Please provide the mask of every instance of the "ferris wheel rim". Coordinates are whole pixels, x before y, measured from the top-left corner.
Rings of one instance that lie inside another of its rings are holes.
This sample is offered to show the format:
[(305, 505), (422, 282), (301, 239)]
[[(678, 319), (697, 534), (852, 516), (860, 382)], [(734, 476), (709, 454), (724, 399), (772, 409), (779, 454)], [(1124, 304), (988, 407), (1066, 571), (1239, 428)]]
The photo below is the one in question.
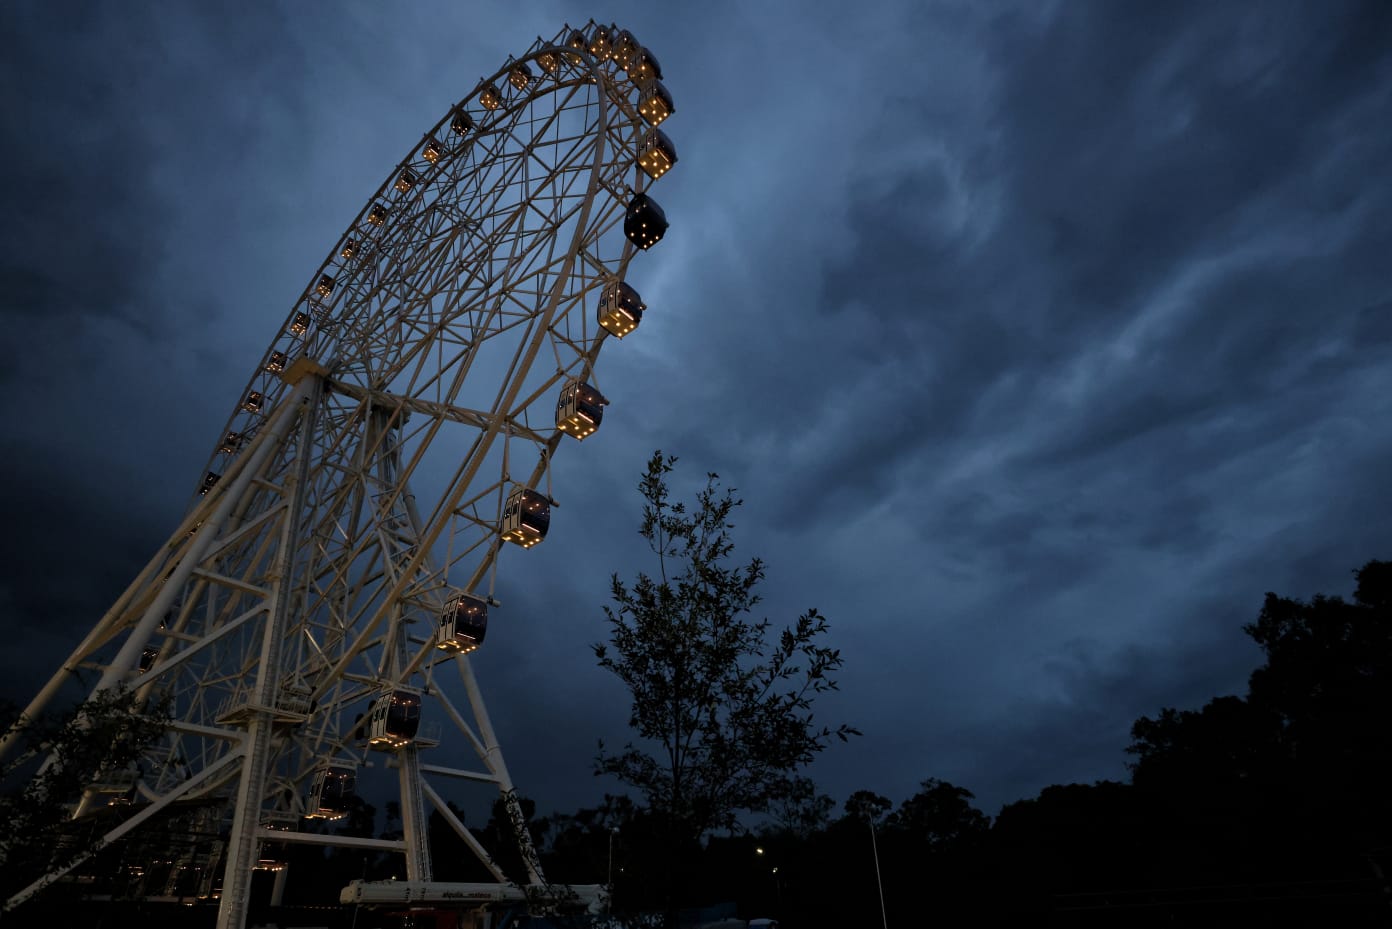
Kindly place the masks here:
[[(573, 84), (594, 84), (599, 90), (595, 98), (599, 111), (597, 136), (589, 188), (584, 202), (587, 215), (599, 190), (596, 183), (600, 172), (601, 158), (616, 87), (613, 78), (603, 72), (605, 57), (594, 55), (589, 48), (552, 44), (532, 49), (519, 57), (512, 57), (493, 73), (480, 79), (469, 92), (452, 105), (422, 136), (395, 165), (366, 201), (312, 272), (306, 285), (292, 304), (289, 313), (238, 396), (245, 398), (257, 384), (274, 354), (279, 336), (293, 324), (297, 309), (312, 296), (316, 280), (334, 266), (334, 257), (352, 237), (353, 233), (392, 188), (395, 178), (412, 163), (412, 156), (443, 134), (453, 119), (486, 89), (508, 81), (504, 79), (517, 65), (537, 61), (546, 54), (557, 55), (562, 61), (580, 58), (589, 74)], [(540, 87), (510, 101), (500, 112), (510, 114), (530, 106), (540, 97)], [(203, 471), (205, 478), (217, 474), (215, 467), (228, 450), (221, 443), (215, 443), (212, 452), (206, 459)], [(639, 173), (626, 188), (634, 196), (644, 193), (653, 181)], [(235, 404), (221, 431), (225, 438), (238, 433), (233, 429), (243, 408)], [(637, 249), (626, 242), (616, 277), (621, 279)], [(568, 253), (574, 254), (584, 224), (578, 224)], [(192, 496), (190, 510), (197, 509), (203, 487)], [(563, 85), (558, 82), (545, 89), (545, 93), (553, 93)], [(333, 372), (338, 359), (330, 358), (328, 371)]]

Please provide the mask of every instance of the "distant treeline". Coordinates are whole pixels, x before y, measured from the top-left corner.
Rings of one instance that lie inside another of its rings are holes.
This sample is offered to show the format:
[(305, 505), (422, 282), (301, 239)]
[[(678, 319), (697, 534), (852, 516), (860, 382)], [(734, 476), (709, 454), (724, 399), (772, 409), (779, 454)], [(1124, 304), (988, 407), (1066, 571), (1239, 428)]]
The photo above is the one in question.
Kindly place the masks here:
[[(1036, 797), (1007, 805), (994, 820), (973, 807), (969, 790), (931, 778), (900, 804), (861, 790), (839, 807), (804, 780), (775, 806), (773, 824), (758, 834), (714, 838), (687, 852), (691, 906), (735, 899), (743, 916), (778, 916), (789, 927), (873, 926), (882, 923), (874, 854), (877, 849), (889, 926), (948, 925), (1189, 926), (1316, 926), (1387, 925), (1392, 919), (1387, 877), (1392, 870), (1392, 563), (1373, 561), (1357, 571), (1353, 599), (1319, 596), (1308, 602), (1268, 594), (1257, 619), (1243, 629), (1262, 649), (1265, 661), (1251, 674), (1246, 696), (1219, 696), (1198, 710), (1165, 709), (1135, 722), (1128, 751), (1132, 781), (1049, 786)], [(597, 808), (533, 822), (551, 880), (603, 883), (613, 838), (616, 908), (628, 912), (658, 907), (656, 863), (671, 850), (654, 846), (642, 812), (618, 797)]]

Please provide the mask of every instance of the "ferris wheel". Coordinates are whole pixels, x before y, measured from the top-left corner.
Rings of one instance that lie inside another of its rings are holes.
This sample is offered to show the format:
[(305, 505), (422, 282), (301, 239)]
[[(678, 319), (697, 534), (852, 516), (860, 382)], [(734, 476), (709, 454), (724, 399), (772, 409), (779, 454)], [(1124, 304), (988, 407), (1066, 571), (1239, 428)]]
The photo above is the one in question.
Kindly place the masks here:
[[(142, 700), (169, 699), (174, 724), (139, 767), (91, 784), (74, 805), (78, 818), (120, 806), (106, 839), (119, 839), (176, 808), (209, 810), (226, 835), (219, 927), (243, 925), (253, 870), (266, 843), (337, 844), (326, 823), (343, 815), (363, 767), (395, 769), (402, 813), (402, 840), (353, 839), (351, 845), (402, 853), (409, 880), (432, 879), (426, 817), (436, 808), (500, 883), (507, 877), (446, 805), (439, 784), (463, 780), (497, 785), (515, 823), (531, 883), (543, 881), (468, 655), (483, 644), (493, 614), (499, 556), (508, 543), (527, 549), (546, 538), (552, 507), (550, 468), (567, 437), (582, 441), (599, 429), (606, 404), (595, 362), (608, 337), (623, 338), (639, 325), (646, 305), (628, 277), (630, 259), (662, 240), (668, 221), (648, 190), (676, 161), (675, 147), (658, 126), (675, 110), (656, 57), (625, 30), (593, 23), (538, 42), (476, 86), (410, 149), (337, 240), (276, 333), (223, 428), (182, 523), (28, 707), (36, 716), (79, 668), (97, 669), (96, 691), (130, 686)], [(429, 763), (445, 743), (472, 748), (474, 768)], [(8, 902), (17, 904), (59, 876), (55, 871)]]

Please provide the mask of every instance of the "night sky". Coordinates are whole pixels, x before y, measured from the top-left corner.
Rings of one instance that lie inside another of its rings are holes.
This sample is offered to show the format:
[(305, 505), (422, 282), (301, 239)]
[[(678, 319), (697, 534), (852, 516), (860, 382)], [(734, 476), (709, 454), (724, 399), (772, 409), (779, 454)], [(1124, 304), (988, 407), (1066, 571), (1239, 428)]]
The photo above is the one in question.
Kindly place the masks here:
[(619, 785), (591, 776), (596, 739), (624, 740), (627, 695), (593, 660), (611, 573), (651, 569), (638, 535), (637, 477), (653, 448), (677, 455), (684, 492), (712, 470), (740, 491), (737, 552), (767, 560), (764, 613), (781, 624), (813, 605), (829, 616), (846, 668), (819, 717), (860, 727), (865, 737), (827, 751), (811, 772), (837, 801), (863, 787), (902, 801), (928, 776), (970, 788), (988, 814), (1051, 783), (1124, 778), (1129, 726), (1137, 716), (1243, 691), (1260, 654), (1241, 632), (1268, 590), (1294, 596), (1351, 592), (1351, 570), (1392, 550), (1392, 3), (771, 3), (57, 4), (33, 0), (0, 9), (4, 223), (0, 223), (3, 557), (0, 561), (3, 695), (24, 702), (175, 526), (247, 378), (330, 246), (402, 155), (480, 78), (534, 41), (592, 18), (629, 28), (660, 57), (678, 112), (665, 126), (682, 160), (654, 189), (673, 227), (628, 273), (650, 308), (638, 333), (607, 345), (599, 366), (611, 405), (599, 435), (557, 456), (552, 532), (542, 547), (504, 552), (495, 625), (475, 662), (517, 786), (546, 812), (591, 804)]

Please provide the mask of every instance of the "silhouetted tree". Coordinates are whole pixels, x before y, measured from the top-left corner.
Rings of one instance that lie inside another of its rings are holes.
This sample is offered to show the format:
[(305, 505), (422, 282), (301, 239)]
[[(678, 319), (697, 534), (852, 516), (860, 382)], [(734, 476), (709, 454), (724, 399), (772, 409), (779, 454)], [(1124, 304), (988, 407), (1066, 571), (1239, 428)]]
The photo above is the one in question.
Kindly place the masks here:
[[(616, 674), (632, 695), (630, 725), (644, 745), (630, 744), (615, 754), (601, 746), (595, 769), (636, 787), (669, 835), (669, 848), (680, 853), (712, 829), (734, 825), (739, 811), (764, 811), (791, 788), (791, 778), (834, 738), (846, 739), (856, 730), (844, 725), (832, 728), (813, 723), (812, 698), (836, 686), (832, 675), (843, 663), (838, 651), (819, 644), (828, 628), (826, 619), (812, 609), (775, 635), (768, 620), (748, 619), (759, 598), (754, 590), (764, 576), (764, 565), (757, 557), (744, 566), (732, 565), (731, 515), (740, 502), (710, 473), (690, 512), (683, 503), (671, 501), (666, 479), (677, 460), (655, 452), (638, 487), (645, 501), (640, 532), (658, 559), (656, 577), (640, 572), (631, 587), (613, 576), (609, 643), (593, 646), (600, 665)], [(668, 885), (673, 888), (682, 865), (673, 860)]]
[(1250, 676), (1248, 701), (1254, 708), (1274, 716), (1292, 769), (1292, 778), (1332, 802), (1364, 843), (1387, 844), (1392, 826), (1392, 796), (1386, 786), (1392, 776), (1392, 729), (1387, 722), (1392, 703), (1392, 562), (1371, 561), (1355, 573), (1356, 585), (1352, 604), (1337, 597), (1316, 596), (1309, 603), (1268, 594), (1258, 620), (1243, 628), (1262, 648), (1267, 661)]
[(1158, 844), (1197, 875), (1229, 874), (1252, 880), (1283, 873), (1304, 878), (1334, 871), (1364, 871), (1366, 850), (1392, 845), (1392, 798), (1385, 786), (1392, 775), (1392, 736), (1386, 717), (1392, 702), (1392, 563), (1372, 561), (1357, 571), (1353, 603), (1320, 594), (1308, 602), (1267, 594), (1258, 619), (1243, 629), (1263, 650), (1265, 661), (1250, 675), (1247, 695), (1218, 697), (1196, 711), (1165, 708), (1156, 718), (1141, 717), (1132, 728), (1132, 781), (1156, 810), (1153, 830)]
[(869, 790), (857, 790), (851, 794), (844, 803), (844, 810), (847, 817), (854, 822), (863, 825), (879, 825), (894, 805), (890, 799)]
[(770, 813), (773, 823), (780, 832), (804, 840), (815, 832), (825, 828), (830, 821), (836, 802), (829, 796), (818, 792), (816, 785), (810, 778), (799, 777), (791, 780), (785, 792), (770, 805)]
[(1166, 851), (1157, 849), (1154, 825), (1143, 799), (1132, 785), (1109, 781), (1092, 784), (1052, 785), (1044, 788), (1036, 798), (1017, 801), (1002, 808), (990, 831), (991, 853), (1001, 874), (1012, 875), (1008, 886), (998, 897), (1003, 909), (1036, 910), (1047, 907), (1050, 897), (1055, 893), (1144, 886), (1152, 882), (1151, 862)]
[(986, 834), (990, 825), (990, 819), (970, 804), (974, 796), (971, 791), (937, 779), (930, 778), (921, 782), (921, 790), (906, 800), (886, 820), (886, 828), (900, 832), (912, 842), (920, 843), (933, 851), (941, 851), (978, 843)]
[(538, 822), (538, 833), (543, 840), (541, 847), (542, 859), (548, 879), (565, 883), (606, 883), (609, 878), (609, 854), (612, 847), (617, 849), (619, 862), (615, 867), (624, 867), (629, 837), (619, 838), (629, 827), (635, 813), (632, 801), (629, 797), (606, 795), (600, 807), (580, 809), (573, 814), (554, 813)]
[(1145, 787), (1162, 785), (1171, 790), (1210, 792), (1220, 785), (1231, 785), (1271, 776), (1284, 761), (1280, 721), (1275, 715), (1235, 695), (1216, 698), (1197, 711), (1164, 708), (1156, 718), (1142, 717), (1132, 725), (1132, 743), (1126, 750), (1137, 759), (1131, 764), (1134, 784)]

